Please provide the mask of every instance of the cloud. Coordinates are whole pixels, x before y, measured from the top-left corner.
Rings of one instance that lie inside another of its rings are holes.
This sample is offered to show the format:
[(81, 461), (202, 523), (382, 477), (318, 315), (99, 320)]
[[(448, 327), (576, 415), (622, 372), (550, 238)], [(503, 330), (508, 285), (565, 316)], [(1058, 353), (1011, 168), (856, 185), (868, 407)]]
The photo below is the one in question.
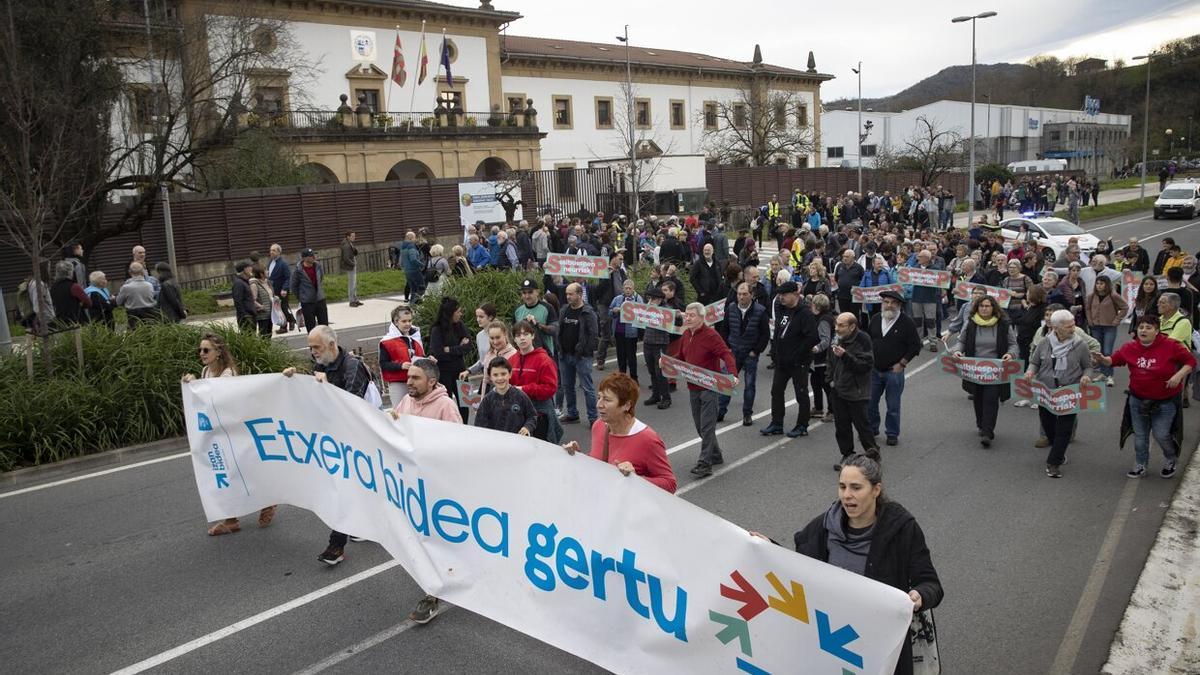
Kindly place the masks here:
[[(821, 88), (825, 100), (856, 96), (857, 79), (850, 68), (862, 60), (864, 97), (891, 95), (950, 65), (970, 64), (971, 27), (951, 24), (950, 19), (966, 11), (961, 0), (927, 0), (917, 6), (886, 0), (862, 0), (851, 7), (843, 3), (783, 2), (776, 0), (697, 0), (651, 3), (644, 0), (569, 1), (555, 0), (492, 0), (497, 9), (518, 11), (525, 17), (508, 26), (513, 35), (553, 36), (565, 39), (612, 43), (628, 22), (632, 43), (750, 61), (756, 43), (761, 45), (766, 62), (804, 70), (809, 50), (814, 52), (818, 70), (837, 76)], [(1021, 62), (1037, 54), (1075, 55), (1089, 53), (1109, 59), (1143, 53), (1164, 41), (1200, 32), (1200, 4), (1192, 0), (1080, 0), (1064, 5), (1038, 0), (995, 0), (970, 5), (972, 11), (996, 10), (999, 16), (977, 22), (977, 57), (980, 63)], [(455, 5), (477, 7), (471, 0), (450, 0)]]

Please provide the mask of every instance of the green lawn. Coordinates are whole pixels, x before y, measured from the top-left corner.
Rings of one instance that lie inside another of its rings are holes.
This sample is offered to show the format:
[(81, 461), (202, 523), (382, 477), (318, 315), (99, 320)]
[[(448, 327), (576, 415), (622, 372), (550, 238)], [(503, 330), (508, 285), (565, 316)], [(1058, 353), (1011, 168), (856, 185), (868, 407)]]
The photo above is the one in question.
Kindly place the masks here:
[[(371, 272), (362, 272), (358, 274), (357, 287), (359, 297), (364, 298), (379, 295), (402, 293), (405, 285), (404, 272), (397, 270), (389, 269)], [(190, 318), (196, 318), (201, 316), (230, 314), (234, 311), (231, 306), (219, 306), (215, 296), (230, 292), (230, 286), (211, 289), (194, 291), (184, 291), (183, 298)], [(347, 276), (343, 274), (331, 274), (324, 277), (327, 302), (340, 302), (347, 300)]]

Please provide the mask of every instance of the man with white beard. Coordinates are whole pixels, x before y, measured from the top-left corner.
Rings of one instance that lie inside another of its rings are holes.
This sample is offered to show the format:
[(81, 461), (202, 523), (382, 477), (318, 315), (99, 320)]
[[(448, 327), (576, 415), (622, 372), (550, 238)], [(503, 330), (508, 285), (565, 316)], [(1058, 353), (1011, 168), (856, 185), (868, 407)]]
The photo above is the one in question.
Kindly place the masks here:
[(905, 382), (905, 368), (921, 351), (922, 343), (913, 320), (901, 311), (904, 301), (903, 295), (891, 290), (881, 293), (882, 309), (880, 313), (871, 318), (868, 331), (873, 346), (874, 366), (871, 372), (871, 396), (868, 411), (868, 419), (873, 434), (878, 436), (880, 424), (879, 402), (881, 398), (886, 397), (887, 410), (885, 422), (886, 445), (897, 446), (900, 431), (901, 399)]

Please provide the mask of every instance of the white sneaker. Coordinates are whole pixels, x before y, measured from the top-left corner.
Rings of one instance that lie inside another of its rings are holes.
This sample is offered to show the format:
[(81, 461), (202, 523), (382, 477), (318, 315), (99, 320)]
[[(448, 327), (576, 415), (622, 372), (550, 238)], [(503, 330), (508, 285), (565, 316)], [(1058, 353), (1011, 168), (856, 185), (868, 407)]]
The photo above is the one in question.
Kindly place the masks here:
[(1030, 406), (1031, 401), (1027, 399), (1018, 399), (1013, 405), (1018, 408)]
[(1108, 387), (1113, 387), (1115, 383), (1114, 384), (1114, 379), (1112, 376), (1108, 376), (1106, 380), (1106, 383)]

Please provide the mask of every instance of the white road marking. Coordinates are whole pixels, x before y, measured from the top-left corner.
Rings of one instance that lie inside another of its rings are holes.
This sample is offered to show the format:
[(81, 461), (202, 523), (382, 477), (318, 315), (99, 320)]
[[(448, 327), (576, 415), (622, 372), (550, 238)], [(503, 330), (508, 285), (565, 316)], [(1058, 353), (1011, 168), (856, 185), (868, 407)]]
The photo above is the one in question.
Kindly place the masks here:
[(149, 670), (202, 647), (228, 637), (241, 631), (337, 592), (357, 583), (399, 566), (399, 561), (390, 560), (324, 587), (210, 633), (117, 671), (112, 675), (131, 675)]
[(100, 471), (33, 486), (7, 492), (0, 493), (0, 499), (21, 495), (88, 479), (116, 473), (132, 469), (176, 459), (188, 457), (191, 452), (184, 452), (116, 467)]
[(1148, 215), (1142, 217), (1130, 220), (1124, 221), (1090, 229), (1087, 229), (1088, 232), (1094, 232), (1131, 223), (1147, 220), (1153, 217)]
[[(298, 671), (293, 675), (315, 675), (388, 640), (418, 625), (411, 620), (406, 620), (342, 650), (323, 660)], [(438, 613), (434, 616), (439, 616), (451, 610), (455, 606), (440, 600)]]
[(1097, 554), (1096, 559), (1050, 670), (1053, 673), (1069, 673), (1073, 671), (1082, 644), (1110, 569), (1122, 532), (1132, 508), (1133, 500), (1141, 480), (1128, 480), (1122, 490), (1116, 510), (1105, 537)]

